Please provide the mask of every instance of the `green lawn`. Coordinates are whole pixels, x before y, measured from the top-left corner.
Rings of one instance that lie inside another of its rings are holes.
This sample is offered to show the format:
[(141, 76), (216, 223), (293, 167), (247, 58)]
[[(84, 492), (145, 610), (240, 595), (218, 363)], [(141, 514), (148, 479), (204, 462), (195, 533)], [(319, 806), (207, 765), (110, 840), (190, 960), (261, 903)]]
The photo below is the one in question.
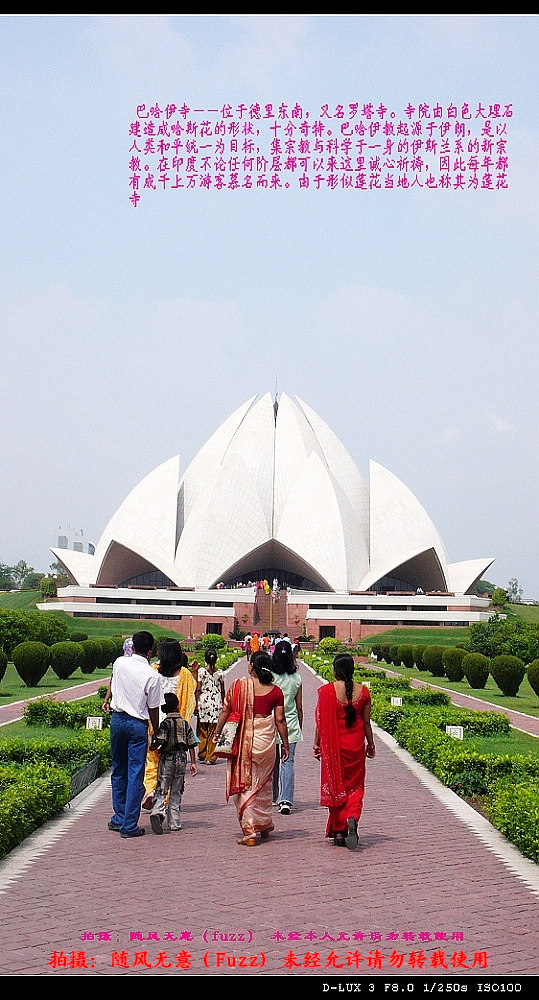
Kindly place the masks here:
[(36, 742), (57, 742), (68, 743), (72, 741), (76, 732), (73, 728), (64, 726), (52, 727), (45, 725), (35, 725), (29, 726), (22, 720), (4, 725), (0, 730), (0, 743), (5, 740), (12, 739), (23, 739), (29, 743)]
[(468, 635), (468, 628), (464, 627), (431, 627), (393, 628), (381, 633), (367, 637), (361, 643), (366, 649), (370, 649), (373, 644), (394, 644), (457, 646), (461, 644)]
[(503, 609), (503, 613), (507, 615), (509, 619), (521, 618), (528, 622), (535, 623), (539, 623), (539, 605), (522, 605), (506, 604)]
[(526, 733), (512, 729), (506, 734), (494, 734), (490, 736), (469, 735), (463, 742), (465, 748), (476, 751), (482, 754), (489, 753), (505, 755), (521, 754), (527, 756), (539, 757), (539, 739)]
[[(164, 637), (172, 637), (177, 639), (181, 642), (187, 638), (182, 634), (151, 621), (108, 619), (75, 619), (65, 615), (71, 632), (78, 631), (86, 632), (90, 639), (107, 637), (116, 635), (129, 636), (139, 630), (149, 630), (157, 640)], [(64, 612), (58, 613), (64, 616)]]
[(41, 595), (39, 591), (17, 591), (15, 592), (0, 592), (0, 608), (11, 610), (36, 610), (36, 602), (41, 600)]
[(393, 665), (380, 661), (378, 665), (384, 670), (396, 673), (408, 679), (420, 680), (433, 687), (437, 687), (456, 692), (483, 700), (494, 706), (521, 712), (539, 718), (539, 697), (532, 689), (526, 677), (522, 680), (517, 697), (504, 696), (490, 675), (484, 689), (476, 690), (471, 688), (467, 680), (456, 682), (449, 681), (446, 677), (439, 678), (434, 676), (428, 671), (419, 671), (415, 668), (409, 669), (402, 667), (398, 670)]

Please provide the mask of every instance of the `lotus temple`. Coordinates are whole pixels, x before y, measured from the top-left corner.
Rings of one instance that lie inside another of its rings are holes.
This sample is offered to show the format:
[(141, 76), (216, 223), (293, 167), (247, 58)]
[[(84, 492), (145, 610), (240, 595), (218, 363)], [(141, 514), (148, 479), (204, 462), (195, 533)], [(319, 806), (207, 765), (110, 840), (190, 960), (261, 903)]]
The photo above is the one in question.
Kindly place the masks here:
[(46, 610), (62, 609), (77, 618), (93, 617), (156, 621), (191, 638), (211, 631), (227, 635), (235, 629), (265, 631), (273, 628), (292, 636), (313, 635), (316, 640), (328, 635), (350, 642), (395, 625), (465, 625), (488, 618), (488, 601), (473, 595), (473, 588), (494, 560), (487, 558), (451, 563), (437, 529), (418, 499), (397, 477), (376, 462), (371, 462), (368, 484), (338, 437), (304, 401), (281, 394), (275, 400), (268, 394), (250, 398), (224, 421), (182, 474), (179, 455), (159, 466), (135, 486), (109, 521), (93, 553), (53, 548), (54, 557), (64, 566), (72, 584), (58, 591), (57, 601), (41, 605)]

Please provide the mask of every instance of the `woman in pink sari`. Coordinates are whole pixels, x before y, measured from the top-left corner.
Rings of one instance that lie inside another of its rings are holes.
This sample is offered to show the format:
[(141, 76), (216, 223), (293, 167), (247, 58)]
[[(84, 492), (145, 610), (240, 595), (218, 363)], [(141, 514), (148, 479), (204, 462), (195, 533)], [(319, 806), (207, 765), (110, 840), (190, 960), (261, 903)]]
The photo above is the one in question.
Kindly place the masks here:
[(233, 797), (243, 835), (236, 843), (245, 846), (255, 846), (257, 833), (261, 834), (261, 839), (267, 839), (273, 829), (272, 816), (272, 783), (275, 758), (275, 733), (276, 727), (282, 740), (281, 759), (287, 760), (289, 750), (287, 726), (285, 721), (283, 692), (273, 683), (271, 668), (272, 661), (268, 654), (261, 651), (253, 655), (248, 667), (249, 676), (236, 680), (226, 694), (223, 710), (219, 718), (214, 738), (216, 742), (223, 727), (231, 712), (238, 712), (240, 716), (238, 731), (237, 755), (227, 761), (226, 798)]
[(358, 843), (357, 828), (363, 806), (366, 755), (372, 758), (376, 755), (370, 718), (370, 694), (367, 688), (353, 680), (354, 662), (350, 654), (340, 654), (333, 662), (335, 681), (319, 688), (315, 719), (316, 723), (313, 752), (321, 762), (321, 790), (320, 803), (330, 809), (325, 837), (333, 837), (335, 844), (354, 850)]

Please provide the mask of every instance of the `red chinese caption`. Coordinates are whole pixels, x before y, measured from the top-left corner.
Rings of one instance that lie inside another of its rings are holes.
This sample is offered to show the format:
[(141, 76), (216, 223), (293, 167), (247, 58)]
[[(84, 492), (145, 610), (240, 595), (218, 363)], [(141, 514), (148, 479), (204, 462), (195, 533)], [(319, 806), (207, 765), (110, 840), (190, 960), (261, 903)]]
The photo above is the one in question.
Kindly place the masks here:
[[(361, 969), (385, 970), (406, 968), (412, 970), (434, 969), (450, 971), (487, 969), (488, 957), (486, 950), (469, 955), (460, 950), (449, 954), (442, 950), (435, 950), (428, 956), (421, 950), (413, 951), (406, 955), (395, 950), (385, 954), (376, 949), (365, 954), (356, 950), (338, 953), (333, 950), (325, 953), (315, 951), (298, 954), (290, 950), (281, 962), (284, 969)], [(152, 956), (146, 951), (129, 953), (125, 950), (111, 952), (111, 967), (128, 969), (143, 968), (151, 969), (158, 968), (188, 970), (192, 968), (192, 954), (184, 950), (169, 956), (167, 952), (161, 951)], [(215, 952), (206, 951), (202, 958), (202, 964), (207, 969), (233, 968), (238, 969), (263, 969), (266, 963), (266, 953), (244, 954), (223, 951)], [(79, 968), (92, 970), (95, 966), (95, 959), (84, 952), (73, 951), (69, 954), (54, 951), (47, 964), (54, 969)]]

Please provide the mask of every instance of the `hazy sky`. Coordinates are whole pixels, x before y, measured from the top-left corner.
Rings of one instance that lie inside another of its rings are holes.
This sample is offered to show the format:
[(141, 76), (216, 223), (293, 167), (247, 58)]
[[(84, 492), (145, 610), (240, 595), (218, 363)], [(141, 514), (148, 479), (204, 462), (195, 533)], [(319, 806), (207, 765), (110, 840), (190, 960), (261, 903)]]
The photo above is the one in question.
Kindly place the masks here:
[[(402, 479), (426, 507), (445, 543), (451, 561), (493, 555), (489, 579), (503, 586), (516, 575), (527, 596), (539, 598), (537, 547), (537, 125), (537, 16), (319, 16), (13, 15), (0, 18), (2, 93), (2, 391), (0, 563), (23, 560), (46, 571), (58, 525), (81, 529), (94, 543), (129, 490), (159, 463), (179, 453), (183, 469), (220, 422), (250, 395), (276, 389), (305, 399), (339, 436), (366, 477), (371, 457)], [(378, 189), (300, 189), (294, 176), (291, 188), (145, 190), (136, 209), (129, 200), (130, 127), (140, 104), (208, 109), (285, 103), (318, 113), (322, 106), (381, 104), (402, 114), (405, 106), (513, 106), (507, 124), (508, 188), (504, 190)]]

